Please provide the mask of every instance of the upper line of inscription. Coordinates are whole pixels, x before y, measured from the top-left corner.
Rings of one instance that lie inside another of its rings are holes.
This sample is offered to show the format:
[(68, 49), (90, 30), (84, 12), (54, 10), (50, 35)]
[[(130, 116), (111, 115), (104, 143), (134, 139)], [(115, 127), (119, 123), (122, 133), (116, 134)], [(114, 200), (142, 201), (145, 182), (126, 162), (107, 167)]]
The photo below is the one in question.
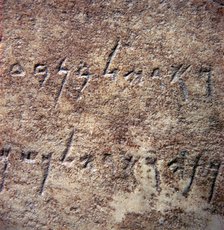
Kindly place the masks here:
[[(188, 87), (185, 81), (185, 78), (192, 66), (181, 63), (181, 64), (176, 66), (172, 66), (173, 72), (170, 77), (170, 84), (178, 84), (183, 100), (187, 101), (189, 97), (189, 92)], [(121, 48), (121, 41), (117, 40), (114, 46), (109, 54), (104, 68), (102, 72), (102, 77), (105, 77), (115, 81), (119, 74), (119, 68), (110, 68), (113, 62)], [(99, 76), (93, 73), (90, 73), (90, 67), (85, 63), (80, 63), (75, 72), (78, 78), (83, 79), (83, 83), (80, 88), (78, 95), (76, 99), (78, 100), (81, 96), (83, 92), (89, 84), (92, 78)], [(71, 74), (71, 69), (68, 68), (66, 64), (67, 60), (66, 57), (59, 62), (57, 69), (57, 74), (62, 75), (63, 78), (57, 94), (55, 100), (55, 108), (59, 102), (69, 78)], [(43, 63), (38, 63), (34, 65), (32, 74), (38, 79), (41, 88), (43, 88), (49, 79), (50, 75), (49, 69), (47, 65)], [(205, 85), (205, 96), (208, 97), (212, 96), (212, 71), (211, 66), (202, 66), (197, 71), (197, 75), (204, 78), (206, 82)], [(124, 74), (123, 77), (130, 85), (142, 85), (144, 81), (145, 77), (142, 70), (131, 69), (131, 70)], [(24, 68), (19, 61), (10, 66), (9, 75), (13, 77), (23, 77), (27, 74)], [(158, 67), (152, 70), (151, 74), (149, 74), (152, 79), (161, 79), (161, 75), (160, 68)]]

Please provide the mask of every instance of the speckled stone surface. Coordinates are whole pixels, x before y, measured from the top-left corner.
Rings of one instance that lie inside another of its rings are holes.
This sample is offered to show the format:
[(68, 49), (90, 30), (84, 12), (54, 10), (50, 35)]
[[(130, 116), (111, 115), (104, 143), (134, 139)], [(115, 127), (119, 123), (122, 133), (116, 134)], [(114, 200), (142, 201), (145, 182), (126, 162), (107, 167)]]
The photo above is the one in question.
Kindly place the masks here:
[(0, 230), (157, 230), (161, 229), (224, 230), (224, 168), (223, 164), (224, 144), (224, 1), (194, 0), (185, 1), (175, 0), (123, 0), (106, 1), (102, 0), (0, 0), (0, 7), (0, 165)]

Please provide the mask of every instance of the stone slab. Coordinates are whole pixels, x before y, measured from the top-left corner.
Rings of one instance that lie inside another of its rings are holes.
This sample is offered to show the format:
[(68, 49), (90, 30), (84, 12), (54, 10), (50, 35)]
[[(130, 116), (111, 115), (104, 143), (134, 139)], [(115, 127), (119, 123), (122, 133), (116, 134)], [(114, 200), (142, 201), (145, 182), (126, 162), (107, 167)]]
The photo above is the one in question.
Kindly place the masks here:
[(113, 230), (202, 229), (219, 230), (224, 229), (223, 157), (224, 151), (224, 24), (224, 1), (194, 0), (185, 1), (173, 0), (123, 0), (104, 1), (100, 0), (35, 0), (7, 0), (0, 3), (1, 16), (0, 107), (0, 229), (27, 230), (31, 229), (44, 230)]

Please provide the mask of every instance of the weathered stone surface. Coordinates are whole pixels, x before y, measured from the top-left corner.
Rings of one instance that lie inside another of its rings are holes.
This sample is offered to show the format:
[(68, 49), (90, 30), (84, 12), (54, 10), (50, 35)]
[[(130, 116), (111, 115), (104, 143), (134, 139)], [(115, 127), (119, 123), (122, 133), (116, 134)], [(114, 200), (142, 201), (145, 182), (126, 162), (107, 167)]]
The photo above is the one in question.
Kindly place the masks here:
[(211, 1), (207, 0), (192, 0), (186, 1), (170, 0), (137, 1), (133, 0), (119, 1), (82, 0), (76, 1), (44, 0), (7, 0), (1, 2), (1, 37), (0, 117), (1, 121), (0, 134), (0, 229), (82, 230), (129, 229), (137, 230), (166, 229), (224, 229), (223, 157), (224, 149), (224, 83), (223, 79), (224, 65), (223, 53), (224, 23), (224, 0)]

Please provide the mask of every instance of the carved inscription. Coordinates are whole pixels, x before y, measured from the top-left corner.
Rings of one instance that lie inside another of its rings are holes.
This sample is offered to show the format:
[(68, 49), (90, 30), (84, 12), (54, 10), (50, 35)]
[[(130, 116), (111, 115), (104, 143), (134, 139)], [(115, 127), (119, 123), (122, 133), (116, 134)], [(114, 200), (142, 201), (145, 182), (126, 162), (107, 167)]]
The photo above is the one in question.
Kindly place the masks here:
[[(188, 88), (191, 88), (185, 84), (187, 75), (192, 68), (192, 65), (186, 64), (181, 63), (181, 64), (169, 67), (173, 69), (170, 81), (170, 85), (174, 84), (178, 84), (183, 101), (188, 101), (190, 93)], [(94, 76), (100, 77), (94, 74), (90, 74), (90, 68), (88, 64), (81, 62), (79, 66), (75, 67), (76, 79), (78, 83), (81, 78), (83, 80), (80, 87), (77, 90), (77, 96), (74, 98), (77, 100), (81, 100), (84, 90), (88, 87), (89, 83)], [(115, 58), (122, 47), (120, 38), (115, 43), (109, 54), (104, 68), (102, 74), (103, 77), (109, 78), (113, 80), (118, 79), (117, 77), (120, 73), (119, 68), (112, 67)], [(70, 76), (71, 70), (66, 66), (67, 59), (65, 58), (59, 62), (59, 66), (57, 68), (57, 74), (61, 75), (62, 77), (61, 83), (55, 97), (55, 103), (54, 107), (56, 108), (59, 103), (68, 82)], [(200, 79), (205, 79), (205, 88), (206, 92), (203, 96), (211, 98), (212, 94), (212, 70), (211, 66), (205, 66), (201, 65), (203, 66), (197, 70), (197, 78), (195, 78), (196, 81)], [(122, 76), (130, 85), (143, 85), (145, 79), (148, 79), (144, 76), (142, 68), (141, 70), (132, 69)], [(42, 89), (45, 85), (50, 76), (47, 64), (38, 63), (34, 65), (34, 75), (38, 80)], [(13, 77), (21, 76), (25, 76), (25, 71), (19, 62), (15, 62), (10, 68), (9, 74)], [(152, 69), (151, 75), (151, 79), (160, 79), (162, 82), (160, 67)], [(162, 88), (169, 86), (161, 82)]]
[(2, 161), (3, 165), (1, 175), (0, 190), (0, 192), (2, 192), (4, 188), (7, 172), (8, 167), (9, 163), (8, 159), (11, 149), (10, 145), (5, 147), (0, 150), (0, 157)]
[[(182, 97), (183, 101), (189, 101), (189, 91), (184, 79), (188, 72), (192, 66), (182, 64), (177, 66), (172, 66), (173, 70), (173, 74), (171, 76), (170, 84), (178, 84)], [(76, 71), (75, 72), (76, 81), (82, 85), (73, 87), (77, 90), (77, 94), (74, 100), (81, 100), (83, 93), (88, 86), (92, 78), (98, 75), (91, 74), (89, 65), (85, 63), (81, 62)], [(56, 108), (59, 103), (69, 79), (70, 73), (71, 72), (66, 65), (66, 59), (63, 59), (60, 63), (58, 69), (58, 74), (62, 76), (62, 80), (58, 90), (55, 97), (55, 103), (54, 107)], [(205, 79), (205, 92), (204, 96), (211, 99), (212, 93), (212, 72), (211, 67), (203, 67), (198, 70), (197, 79)], [(34, 76), (37, 77), (41, 88), (45, 86), (46, 83), (50, 76), (50, 74), (47, 66), (43, 64), (36, 64), (34, 67)], [(123, 75), (123, 77), (130, 85), (143, 85), (145, 77), (142, 70), (132, 70)], [(104, 77), (108, 77), (115, 80), (118, 74), (118, 69), (114, 69), (110, 72), (109, 69), (110, 64), (114, 57), (117, 50), (121, 45), (117, 44), (116, 48), (111, 55), (104, 71), (103, 74)], [(20, 76), (25, 76), (25, 71), (19, 63), (14, 63), (10, 70), (10, 75), (13, 77)], [(153, 79), (161, 79), (162, 82), (160, 69), (156, 68), (152, 70), (151, 77)], [(161, 81), (161, 85), (165, 86)]]
[(182, 65), (179, 66), (174, 68), (174, 72), (171, 78), (171, 83), (178, 83), (181, 91), (182, 93), (183, 100), (186, 101), (188, 98), (188, 93), (189, 95), (187, 87), (183, 79), (183, 77), (186, 73), (188, 69), (189, 70), (191, 66), (186, 66), (182, 64)]
[(110, 67), (119, 49), (121, 45), (121, 41), (119, 40), (118, 40), (112, 50), (108, 57), (108, 58), (105, 68), (103, 72), (103, 76), (112, 78), (114, 81), (117, 76), (118, 70), (119, 69), (114, 69), (110, 71)]
[(219, 173), (220, 168), (221, 166), (221, 162), (219, 161), (215, 161), (217, 162), (210, 162), (209, 168), (211, 172), (212, 182), (211, 188), (209, 193), (208, 202), (210, 203), (213, 199), (215, 192), (216, 183)]
[(210, 97), (212, 94), (212, 81), (211, 79), (212, 75), (211, 71), (211, 67), (202, 67), (199, 72), (200, 73), (200, 77), (205, 77), (206, 81), (206, 88), (205, 86), (206, 91), (205, 95), (208, 97)]
[(160, 178), (160, 173), (157, 166), (157, 158), (155, 157), (146, 157), (145, 162), (146, 160), (146, 164), (152, 166), (154, 170), (155, 179), (156, 185), (156, 190), (159, 194), (161, 192), (161, 188), (160, 183), (161, 183)]
[(23, 161), (27, 161), (25, 160), (30, 161), (34, 161), (38, 153), (39, 152), (33, 151), (22, 151), (21, 156), (21, 160)]
[(160, 69), (158, 68), (154, 68), (156, 69), (153, 69), (151, 76), (153, 78), (160, 78), (161, 77), (160, 73)]
[(182, 180), (184, 175), (185, 162), (186, 158), (189, 154), (188, 151), (184, 150), (180, 152), (178, 156), (173, 159), (168, 163), (168, 167), (170, 168), (173, 173), (178, 173), (179, 176)]
[(63, 77), (60, 88), (59, 89), (55, 98), (55, 108), (59, 102), (66, 84), (67, 84), (67, 82), (69, 75), (70, 72), (66, 66), (66, 59), (63, 59), (60, 63), (58, 69), (58, 74), (63, 76)]
[(46, 155), (42, 155), (42, 160), (41, 164), (42, 170), (42, 178), (40, 187), (39, 192), (40, 195), (42, 195), (45, 188), (47, 179), (49, 175), (50, 165), (51, 163), (52, 153), (50, 153)]
[(179, 155), (170, 161), (169, 161), (167, 165), (174, 174), (178, 175), (179, 179), (184, 180), (188, 177), (185, 187), (183, 188), (182, 195), (186, 198), (189, 194), (196, 179), (196, 175), (200, 178), (204, 178), (204, 181), (205, 179), (207, 185), (210, 186), (207, 200), (209, 204), (212, 200), (213, 200), (215, 192), (216, 183), (218, 178), (221, 165), (221, 161), (219, 160), (212, 160), (208, 162), (205, 161), (202, 154), (199, 154), (193, 158), (193, 159), (189, 157), (189, 152), (185, 150), (184, 150), (179, 153)]
[(184, 189), (182, 193), (183, 195), (183, 196), (187, 197), (189, 192), (190, 192), (192, 186), (195, 178), (196, 172), (197, 169), (199, 165), (199, 161), (201, 157), (201, 155), (197, 155), (195, 160), (194, 163), (192, 170), (191, 176), (188, 184)]
[(63, 162), (67, 159), (67, 157), (69, 154), (71, 150), (72, 146), (72, 144), (74, 137), (75, 130), (73, 129), (71, 132), (69, 137), (67, 141), (66, 147), (62, 154), (60, 161)]
[(25, 76), (25, 72), (24, 68), (19, 64), (21, 63), (17, 63), (13, 64), (10, 68), (10, 75), (13, 77), (23, 77)]
[(48, 69), (48, 67), (46, 65), (42, 64), (36, 64), (34, 67), (34, 73), (35, 77), (37, 77), (41, 87), (44, 86), (49, 76)]
[(140, 83), (144, 80), (143, 79), (142, 71), (137, 71), (137, 72), (133, 70), (124, 75), (124, 78), (129, 82), (130, 82), (131, 85), (135, 85)]
[[(211, 203), (214, 199), (216, 192), (216, 188), (221, 166), (222, 164), (221, 160), (203, 158), (203, 154), (199, 154), (191, 156), (188, 150), (182, 150), (179, 154), (168, 162), (167, 166), (177, 179), (178, 180), (183, 180), (185, 185), (182, 188), (181, 194), (186, 198), (188, 197), (198, 179), (203, 178), (203, 179), (208, 187), (207, 202)], [(138, 161), (152, 168), (156, 192), (157, 191), (159, 195), (162, 190), (161, 170), (159, 166), (161, 161), (154, 154), (143, 158), (134, 156), (130, 154), (128, 154), (121, 152), (119, 164), (121, 171), (114, 165), (116, 161), (111, 154), (107, 153), (103, 155), (102, 162), (112, 168), (112, 172), (115, 177), (117, 176), (124, 179), (134, 174), (134, 167)], [(38, 194), (42, 195), (45, 189), (51, 166), (52, 156), (53, 153), (49, 153), (41, 156), (41, 173), (42, 175), (39, 189), (38, 190)], [(9, 147), (3, 147), (0, 152), (0, 159), (3, 164), (1, 173), (0, 192), (3, 191), (8, 168), (9, 163), (8, 159), (11, 148)], [(74, 139), (75, 129), (72, 129), (68, 137), (65, 148), (61, 155), (60, 162), (69, 162), (74, 161), (74, 158), (70, 156)], [(81, 169), (92, 168), (97, 157), (98, 156), (91, 153), (87, 153), (77, 159)], [(29, 163), (34, 163), (39, 152), (32, 150), (21, 151), (21, 160)], [(69, 166), (65, 164), (66, 167)]]
[(81, 98), (81, 96), (84, 91), (88, 85), (91, 78), (92, 78), (92, 74), (90, 73), (89, 66), (85, 63), (81, 63), (77, 71), (77, 74), (79, 78), (83, 80), (83, 81), (80, 88), (78, 90), (78, 94), (76, 98), (76, 100), (82, 99)]
[(91, 154), (87, 154), (85, 155), (81, 157), (80, 156), (80, 161), (82, 165), (82, 168), (86, 168), (90, 166), (91, 162), (93, 162), (94, 159), (92, 155)]

